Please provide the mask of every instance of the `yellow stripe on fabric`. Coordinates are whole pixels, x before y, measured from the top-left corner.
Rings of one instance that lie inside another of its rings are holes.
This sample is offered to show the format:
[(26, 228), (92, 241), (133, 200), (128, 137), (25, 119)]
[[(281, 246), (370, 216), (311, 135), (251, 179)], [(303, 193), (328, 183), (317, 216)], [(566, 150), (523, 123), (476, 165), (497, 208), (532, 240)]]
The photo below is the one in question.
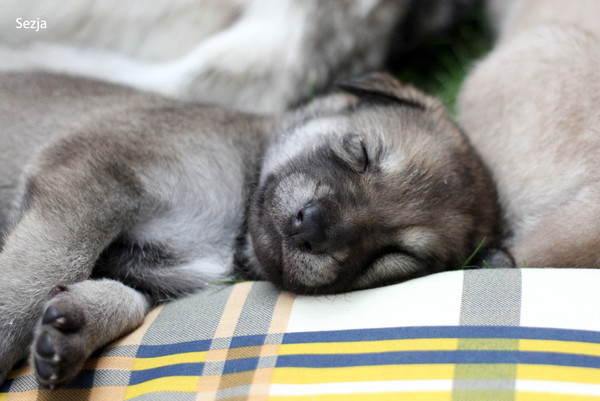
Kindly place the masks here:
[(421, 401), (451, 401), (452, 397), (452, 393), (447, 391), (433, 391), (429, 392), (401, 392), (379, 393), (338, 394), (311, 395), (301, 396), (270, 396), (267, 401), (367, 401), (396, 401), (400, 400)]
[(502, 363), (494, 364), (480, 364), (476, 363), (474, 364), (458, 364), (456, 370), (455, 375), (455, 379), (464, 380), (478, 380), (501, 379), (516, 379), (517, 364), (506, 364)]
[(132, 356), (103, 356), (88, 360), (84, 366), (84, 369), (97, 370), (125, 370), (127, 371), (132, 370), (136, 358)]
[[(258, 366), (253, 373), (251, 385), (247, 395), (247, 401), (266, 401), (268, 397), (270, 388), (272, 381), (272, 376), (275, 369), (275, 358), (267, 364), (264, 357), (270, 357), (279, 355), (281, 346), (279, 339), (276, 344), (266, 344), (261, 347), (260, 352), (260, 356), (263, 360), (259, 362)], [(271, 319), (268, 334), (280, 334), (286, 331), (294, 302), (297, 296), (287, 292), (282, 292), (278, 297)]]
[(127, 385), (124, 386), (98, 386), (90, 388), (89, 396), (88, 400), (96, 400), (100, 401), (107, 400), (121, 400), (125, 399), (127, 389)]
[(0, 401), (34, 401), (45, 400), (45, 398), (40, 397), (40, 391), (36, 389), (35, 390), (21, 391), (18, 392), (0, 393)]
[(574, 395), (566, 394), (535, 392), (526, 392), (518, 391), (515, 395), (514, 401), (600, 401), (600, 396), (594, 396)]
[(564, 353), (580, 354), (594, 356), (600, 356), (600, 344), (587, 343), (583, 342), (560, 341), (556, 340), (529, 340), (521, 339), (519, 349), (522, 351), (549, 352)]
[[(507, 383), (513, 383), (516, 377), (517, 365), (503, 363), (497, 364), (463, 363), (457, 365), (454, 378), (455, 382), (452, 401), (514, 401), (514, 391), (511, 389), (507, 389), (505, 384), (503, 388), (496, 388), (488, 386), (490, 380), (501, 380)], [(464, 338), (459, 340), (458, 349), (467, 351), (474, 350), (479, 351), (483, 350), (488, 351), (514, 351), (518, 350), (519, 344), (519, 339), (485, 338)]]
[(517, 366), (517, 379), (526, 380), (538, 380), (564, 382), (586, 383), (593, 384), (600, 384), (600, 369), (594, 368), (575, 367), (546, 365), (533, 365), (523, 364)]
[[(164, 308), (164, 304), (151, 310), (146, 316), (142, 325), (132, 332), (120, 339), (112, 343), (108, 348), (127, 345), (138, 345), (142, 343), (142, 339), (145, 334)], [(166, 380), (171, 380), (174, 378), (170, 377), (168, 378), (158, 379), (135, 385), (127, 386), (124, 390), (124, 397), (121, 397), (125, 400), (154, 391), (158, 391), (155, 382), (158, 382)], [(139, 358), (128, 358), (129, 360), (133, 359), (130, 369), (132, 370)], [(117, 361), (121, 363), (125, 361), (121, 359)], [(194, 382), (197, 386), (197, 378)], [(109, 398), (100, 398), (104, 400)], [(112, 399), (120, 399), (115, 397)], [(103, 357), (99, 359), (102, 361)]]
[(278, 352), (281, 355), (318, 354), (350, 354), (369, 353), (399, 351), (427, 351), (456, 350), (458, 346), (458, 339), (446, 338), (437, 339), (412, 339), (373, 341), (345, 342), (311, 343), (291, 344), (282, 344)]
[[(239, 321), (243, 308), (253, 286), (252, 282), (238, 283), (233, 286), (223, 310), (218, 326), (214, 334), (214, 338), (231, 338)], [(217, 393), (219, 389), (221, 380), (221, 376), (217, 376), (217, 370), (222, 370), (222, 362), (227, 359), (227, 349), (211, 349), (206, 352), (204, 374), (196, 379), (196, 383), (194, 391), (197, 395), (196, 400), (200, 401), (212, 401), (217, 399)], [(217, 368), (214, 372), (212, 368)]]
[(499, 389), (491, 388), (487, 389), (483, 388), (484, 389), (454, 389), (452, 396), (452, 401), (514, 401), (514, 395), (516, 393), (512, 390)]
[(198, 377), (194, 376), (172, 376), (170, 377), (164, 377), (129, 386), (126, 393), (125, 399), (131, 399), (148, 393), (173, 392), (183, 392), (196, 393), (198, 384)]
[(461, 338), (456, 349), (463, 350), (492, 351), (509, 351), (518, 350), (519, 343), (519, 339), (486, 338), (485, 338)]
[(108, 349), (120, 346), (133, 345), (137, 345), (141, 344), (143, 337), (153, 323), (164, 308), (166, 304), (162, 304), (149, 311), (149, 312), (145, 317), (143, 323), (138, 328), (121, 338), (108, 345), (107, 348)]
[(8, 373), (7, 379), (14, 379), (33, 374), (33, 370), (30, 364), (28, 364), (18, 369), (15, 369)]
[(348, 367), (338, 368), (276, 368), (273, 373), (272, 380), (273, 383), (287, 384), (308, 384), (334, 382), (372, 381), (401, 380), (417, 380), (450, 379), (454, 377), (455, 369), (455, 365), (451, 364), (411, 365), (399, 365)]
[(201, 352), (193, 352), (169, 355), (160, 357), (144, 358), (136, 358), (132, 370), (143, 370), (178, 364), (189, 363), (196, 363), (205, 362), (206, 358), (206, 351)]

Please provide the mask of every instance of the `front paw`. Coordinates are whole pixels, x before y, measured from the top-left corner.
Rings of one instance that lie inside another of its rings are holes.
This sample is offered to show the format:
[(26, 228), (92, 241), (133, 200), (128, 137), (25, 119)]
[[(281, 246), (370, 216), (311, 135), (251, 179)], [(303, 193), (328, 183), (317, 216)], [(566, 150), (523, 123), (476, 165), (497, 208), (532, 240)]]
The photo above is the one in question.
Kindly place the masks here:
[(89, 355), (84, 337), (85, 315), (82, 308), (65, 287), (56, 287), (51, 293), (51, 299), (46, 303), (43, 314), (35, 333), (32, 349), (32, 365), (37, 378), (42, 387), (52, 389), (73, 379), (80, 371)]

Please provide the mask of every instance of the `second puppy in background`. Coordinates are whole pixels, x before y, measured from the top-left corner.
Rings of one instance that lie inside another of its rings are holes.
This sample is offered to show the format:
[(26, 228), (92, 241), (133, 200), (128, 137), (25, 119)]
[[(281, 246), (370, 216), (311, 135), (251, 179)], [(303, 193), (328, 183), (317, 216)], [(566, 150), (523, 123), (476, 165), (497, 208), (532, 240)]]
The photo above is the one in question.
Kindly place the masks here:
[[(437, 0), (424, 2), (416, 0), (318, 0), (197, 0), (162, 0), (153, 2), (110, 0), (101, 2), (65, 0), (51, 8), (48, 0), (7, 0), (0, 15), (0, 44), (11, 48), (2, 51), (21, 54), (0, 55), (0, 68), (23, 69), (31, 66), (119, 83), (177, 98), (219, 104), (243, 110), (264, 113), (282, 111), (320, 92), (338, 78), (383, 68), (389, 48), (395, 53), (411, 46), (428, 33), (451, 25), (475, 0)], [(36, 32), (15, 28), (16, 18), (42, 18), (47, 21), (47, 28)]]
[(500, 37), (498, 46), (474, 71), (463, 87), (459, 102), (460, 119), (472, 141), (493, 173), (508, 226), (512, 232), (507, 244), (517, 263), (525, 266), (582, 267), (600, 267), (600, 68), (600, 3), (596, 0), (525, 0), (499, 1), (489, 3)]

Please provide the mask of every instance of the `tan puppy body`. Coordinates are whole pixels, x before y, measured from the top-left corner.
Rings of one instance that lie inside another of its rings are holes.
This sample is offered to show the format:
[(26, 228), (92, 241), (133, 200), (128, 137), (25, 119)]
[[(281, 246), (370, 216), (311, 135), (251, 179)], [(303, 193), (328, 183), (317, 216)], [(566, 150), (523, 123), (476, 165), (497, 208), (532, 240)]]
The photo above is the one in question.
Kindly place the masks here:
[(551, 23), (569, 24), (596, 34), (600, 36), (600, 25), (598, 21), (600, 17), (600, 3), (596, 0), (578, 0), (574, 1), (556, 0), (490, 0), (487, 4), (487, 9), (495, 28), (502, 37), (513, 36), (521, 31), (544, 24)]
[(552, 8), (546, 0), (513, 3), (512, 10), (504, 10), (505, 21), (500, 44), (475, 70), (464, 85), (459, 101), (460, 120), (474, 144), (490, 167), (496, 180), (507, 223), (512, 232), (507, 244), (517, 263), (531, 266), (586, 267), (600, 267), (600, 35), (600, 2), (590, 1), (566, 2), (552, 1)]

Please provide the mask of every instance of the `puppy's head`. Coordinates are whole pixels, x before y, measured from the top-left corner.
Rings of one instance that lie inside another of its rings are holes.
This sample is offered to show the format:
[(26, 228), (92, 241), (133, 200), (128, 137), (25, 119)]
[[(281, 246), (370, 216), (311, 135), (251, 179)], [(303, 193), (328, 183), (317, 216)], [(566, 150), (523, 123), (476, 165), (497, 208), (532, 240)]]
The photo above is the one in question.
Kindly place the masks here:
[(267, 152), (257, 189), (252, 197), (248, 219), (251, 247), (261, 275), (286, 289), (302, 293), (333, 293), (388, 284), (437, 271), (459, 267), (485, 236), (490, 244), (497, 239), (498, 211), (495, 192), (488, 173), (458, 127), (449, 118), (440, 102), (408, 86), (404, 86), (389, 75), (377, 73), (341, 83), (339, 92), (315, 101), (286, 120), (283, 133)]

